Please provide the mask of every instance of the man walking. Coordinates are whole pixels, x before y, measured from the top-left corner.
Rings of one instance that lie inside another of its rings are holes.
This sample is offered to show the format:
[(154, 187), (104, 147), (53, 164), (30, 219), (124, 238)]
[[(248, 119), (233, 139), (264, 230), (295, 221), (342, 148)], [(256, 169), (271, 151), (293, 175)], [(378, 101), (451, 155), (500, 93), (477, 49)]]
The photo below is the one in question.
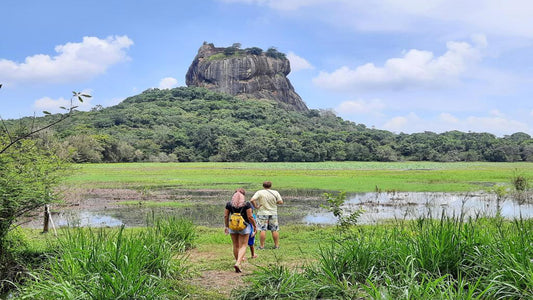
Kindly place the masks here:
[(283, 204), (283, 200), (278, 191), (271, 189), (272, 184), (269, 180), (262, 183), (264, 189), (256, 192), (250, 200), (257, 210), (256, 213), (258, 223), (257, 226), (260, 231), (260, 245), (259, 249), (264, 249), (266, 237), (266, 229), (271, 231), (275, 249), (279, 248), (279, 229), (277, 209), (277, 205)]

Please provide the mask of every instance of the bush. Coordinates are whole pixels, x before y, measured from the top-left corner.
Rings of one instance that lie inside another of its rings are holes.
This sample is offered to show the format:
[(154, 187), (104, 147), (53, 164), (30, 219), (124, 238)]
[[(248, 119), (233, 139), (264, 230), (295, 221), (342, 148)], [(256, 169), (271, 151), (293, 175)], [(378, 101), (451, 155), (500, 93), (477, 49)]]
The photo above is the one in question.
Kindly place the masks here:
[(533, 247), (533, 237), (530, 233), (533, 228), (533, 220), (518, 220), (507, 222), (500, 218), (464, 220), (442, 216), (441, 220), (421, 219), (361, 228), (348, 239), (340, 240), (333, 238), (319, 250), (317, 263), (300, 270), (288, 270), (278, 266), (259, 269), (251, 280), (252, 284), (239, 290), (240, 299), (263, 299), (278, 298), (311, 299), (499, 299), (533, 299)]
[[(23, 299), (163, 299), (176, 292), (170, 285), (169, 280), (179, 278), (187, 271), (186, 257), (183, 253), (187, 246), (191, 247), (194, 236), (194, 229), (189, 222), (175, 219), (155, 219), (154, 225), (137, 232), (126, 232), (123, 226), (119, 229), (107, 229), (73, 228), (65, 230), (65, 235), (59, 239), (59, 246), (49, 256), (47, 267), (32, 274), (32, 283), (20, 288), (18, 298)], [(175, 230), (177, 234), (171, 233)]]

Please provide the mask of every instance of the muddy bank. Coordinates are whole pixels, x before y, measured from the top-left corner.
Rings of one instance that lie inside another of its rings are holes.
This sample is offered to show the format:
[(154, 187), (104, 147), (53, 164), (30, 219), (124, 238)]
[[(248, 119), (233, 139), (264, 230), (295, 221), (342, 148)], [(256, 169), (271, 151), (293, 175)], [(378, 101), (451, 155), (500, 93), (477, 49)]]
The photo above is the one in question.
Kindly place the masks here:
[[(70, 190), (65, 192), (65, 202), (51, 205), (52, 219), (57, 227), (66, 226), (117, 226), (124, 225), (130, 227), (146, 225), (149, 217), (160, 215), (175, 215), (191, 219), (195, 224), (212, 227), (220, 227), (223, 223), (224, 204), (231, 198), (231, 191), (213, 190), (190, 190), (172, 189), (150, 190), (116, 189), (92, 189), (88, 190)], [(430, 193), (392, 192), (390, 193), (361, 193), (348, 195), (343, 209), (348, 213), (361, 210), (362, 212), (358, 223), (370, 224), (392, 219), (413, 219), (421, 217), (439, 218), (444, 214), (451, 217), (474, 217), (499, 215), (509, 219), (521, 217), (526, 218), (533, 218), (533, 197), (531, 193), (520, 196), (512, 195), (498, 199), (494, 194), (484, 192), (470, 193)], [(281, 224), (334, 224), (337, 220), (320, 205), (326, 204), (321, 192), (315, 191), (301, 193), (293, 191), (281, 191), (285, 204), (279, 208), (279, 216)], [(37, 212), (24, 220), (23, 227), (42, 228), (43, 212)]]

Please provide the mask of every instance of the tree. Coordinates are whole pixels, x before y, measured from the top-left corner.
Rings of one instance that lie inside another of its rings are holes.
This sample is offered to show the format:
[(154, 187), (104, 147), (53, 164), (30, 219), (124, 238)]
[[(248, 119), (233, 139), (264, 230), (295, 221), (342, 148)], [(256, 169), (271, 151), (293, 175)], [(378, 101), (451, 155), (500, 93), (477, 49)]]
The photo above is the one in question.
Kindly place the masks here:
[(280, 52), (274, 47), (267, 48), (266, 55), (273, 58), (281, 59), (285, 59), (286, 57), (284, 53)]
[[(0, 133), (0, 273), (0, 282), (7, 280), (12, 280), (12, 278), (6, 278), (15, 263), (12, 258), (6, 238), (9, 231), (18, 218), (56, 199), (57, 194), (55, 188), (62, 175), (61, 171), (66, 169), (66, 163), (57, 156), (54, 150), (44, 144), (40, 144), (38, 139), (33, 138), (35, 134), (53, 126), (71, 116), (76, 106), (72, 105), (75, 99), (83, 103), (83, 98), (91, 96), (73, 91), (70, 108), (64, 108), (68, 113), (55, 118), (48, 123), (40, 127), (34, 127), (33, 122), (29, 127), (20, 126), (18, 131), (10, 130), (2, 118), (2, 127)], [(4, 286), (0, 284), (0, 290)], [(47, 115), (51, 113), (43, 112)]]
[[(39, 146), (38, 141), (29, 139), (25, 139), (18, 142), (4, 151), (0, 157), (0, 251), (3, 255), (4, 244), (5, 238), (15, 221), (20, 217), (52, 201), (56, 195), (54, 187), (59, 181), (61, 174), (60, 170), (65, 170), (66, 165), (58, 156), (53, 153), (53, 149), (47, 149)], [(7, 138), (0, 135), (0, 142), (5, 143)]]
[[(75, 98), (82, 103), (84, 98), (89, 98), (92, 96), (78, 92), (72, 92), (72, 96), (70, 99), (70, 107), (67, 108), (62, 106), (60, 108), (67, 111), (67, 114), (61, 115), (59, 119), (53, 121), (43, 126), (38, 128), (34, 128), (32, 124), (27, 131), (23, 131), (16, 135), (13, 135), (8, 128), (1, 117), (0, 118), (2, 122), (3, 128), (2, 134), (6, 135), (8, 139), (2, 142), (2, 146), (0, 146), (0, 155), (6, 151), (15, 144), (20, 141), (28, 138), (35, 134), (51, 127), (61, 122), (67, 118), (71, 116), (74, 111), (78, 106), (73, 105)], [(46, 115), (51, 115), (48, 111), (42, 111)], [(0, 83), (0, 89), (2, 86)]]
[(256, 55), (261, 55), (263, 51), (261, 48), (256, 47), (252, 47), (250, 48), (246, 48), (245, 51), (247, 54)]

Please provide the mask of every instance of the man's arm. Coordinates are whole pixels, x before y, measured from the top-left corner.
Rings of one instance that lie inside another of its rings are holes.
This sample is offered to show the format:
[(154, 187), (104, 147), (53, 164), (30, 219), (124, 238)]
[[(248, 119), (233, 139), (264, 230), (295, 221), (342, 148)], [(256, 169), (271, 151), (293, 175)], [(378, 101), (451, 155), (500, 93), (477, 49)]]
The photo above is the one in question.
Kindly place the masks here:
[(280, 196), (279, 192), (276, 192), (278, 197), (277, 196), (276, 201), (277, 199), (276, 204), (280, 205), (284, 203), (282, 197), (281, 199), (281, 194)]
[(256, 210), (257, 209), (261, 206), (259, 204), (258, 206), (256, 199), (253, 199), (253, 197), (250, 201)]

